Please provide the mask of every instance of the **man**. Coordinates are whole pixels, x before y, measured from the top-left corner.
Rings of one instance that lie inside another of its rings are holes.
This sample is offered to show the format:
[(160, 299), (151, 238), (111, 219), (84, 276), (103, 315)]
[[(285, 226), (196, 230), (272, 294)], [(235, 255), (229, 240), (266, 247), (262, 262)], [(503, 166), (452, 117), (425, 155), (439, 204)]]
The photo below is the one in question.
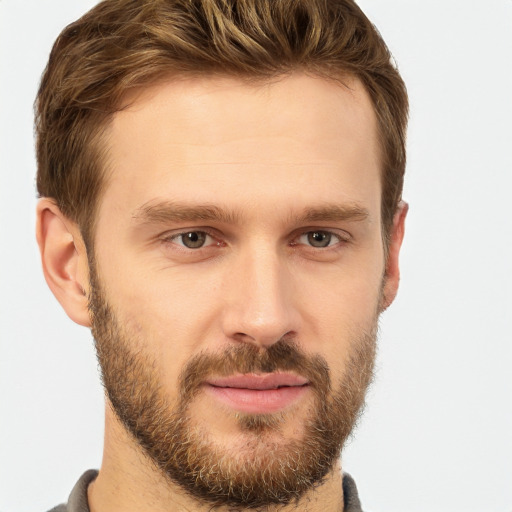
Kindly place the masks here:
[(354, 482), (341, 472), (340, 451), (355, 422), (372, 375), (378, 316), (393, 301), (399, 282), (398, 260), (407, 209), (401, 198), (405, 158), (407, 95), (384, 42), (357, 6), (350, 0), (106, 0), (64, 30), (55, 44), (37, 97), (38, 217), (37, 233), (46, 281), (71, 319), (92, 329), (107, 397), (104, 456), (100, 471), (87, 471), (58, 511), (257, 510), (358, 511), (360, 506)]

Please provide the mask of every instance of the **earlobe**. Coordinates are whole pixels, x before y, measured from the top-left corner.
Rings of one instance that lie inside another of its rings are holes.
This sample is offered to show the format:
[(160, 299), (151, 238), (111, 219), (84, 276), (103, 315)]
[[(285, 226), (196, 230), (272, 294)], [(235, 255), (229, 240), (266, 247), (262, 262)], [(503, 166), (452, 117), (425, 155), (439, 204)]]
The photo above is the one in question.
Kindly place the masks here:
[(383, 311), (388, 308), (395, 299), (398, 289), (400, 279), (399, 258), (400, 251), (405, 231), (405, 221), (409, 207), (406, 202), (401, 201), (394, 216), (390, 237), (384, 280), (381, 309)]
[(40, 251), (43, 270), (46, 281), (51, 290), (70, 318), (77, 323), (84, 326), (91, 327), (90, 318), (88, 308), (88, 267), (86, 249), (78, 228), (74, 223), (64, 216), (53, 200), (44, 197), (38, 202), (36, 236)]

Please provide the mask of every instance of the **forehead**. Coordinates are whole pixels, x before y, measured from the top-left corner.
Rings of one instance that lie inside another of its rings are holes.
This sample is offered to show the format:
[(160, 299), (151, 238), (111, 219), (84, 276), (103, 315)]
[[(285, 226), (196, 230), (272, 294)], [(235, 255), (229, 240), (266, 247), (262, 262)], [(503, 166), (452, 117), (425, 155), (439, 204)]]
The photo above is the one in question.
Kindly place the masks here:
[(115, 115), (109, 131), (109, 149), (110, 173), (100, 211), (107, 205), (115, 203), (118, 209), (132, 211), (146, 203), (157, 199), (188, 200), (212, 204), (227, 202), (232, 209), (260, 201), (261, 208), (277, 202), (293, 201), (298, 204), (310, 202), (316, 197), (320, 201), (374, 202), (380, 199), (380, 163), (376, 119), (371, 101), (362, 84), (357, 79), (347, 79), (342, 83), (302, 74), (298, 74), (263, 83), (251, 84), (232, 78), (216, 77), (175, 80), (146, 89), (130, 98), (128, 107)]

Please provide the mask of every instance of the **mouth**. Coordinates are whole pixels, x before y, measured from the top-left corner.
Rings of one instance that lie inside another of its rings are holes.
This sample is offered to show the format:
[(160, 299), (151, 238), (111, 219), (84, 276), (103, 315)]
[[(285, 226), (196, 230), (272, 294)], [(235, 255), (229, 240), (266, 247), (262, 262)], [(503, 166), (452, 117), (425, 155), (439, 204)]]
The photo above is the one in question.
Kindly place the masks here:
[(308, 380), (296, 374), (275, 372), (267, 374), (251, 374), (235, 375), (226, 377), (212, 378), (204, 383), (206, 391), (217, 400), (237, 411), (252, 414), (269, 414), (281, 411), (295, 403), (309, 390), (310, 384)]

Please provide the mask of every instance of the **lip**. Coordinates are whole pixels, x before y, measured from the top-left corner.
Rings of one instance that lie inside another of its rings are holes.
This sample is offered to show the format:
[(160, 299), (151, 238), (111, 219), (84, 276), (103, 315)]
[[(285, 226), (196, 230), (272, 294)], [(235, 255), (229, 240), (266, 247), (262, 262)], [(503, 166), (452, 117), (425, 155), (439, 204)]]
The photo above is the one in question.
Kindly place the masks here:
[(247, 374), (216, 378), (212, 378), (205, 382), (205, 389), (213, 397), (229, 407), (238, 411), (253, 414), (268, 414), (280, 411), (291, 405), (301, 398), (308, 391), (309, 381), (303, 377), (295, 374), (278, 372), (266, 374)]

